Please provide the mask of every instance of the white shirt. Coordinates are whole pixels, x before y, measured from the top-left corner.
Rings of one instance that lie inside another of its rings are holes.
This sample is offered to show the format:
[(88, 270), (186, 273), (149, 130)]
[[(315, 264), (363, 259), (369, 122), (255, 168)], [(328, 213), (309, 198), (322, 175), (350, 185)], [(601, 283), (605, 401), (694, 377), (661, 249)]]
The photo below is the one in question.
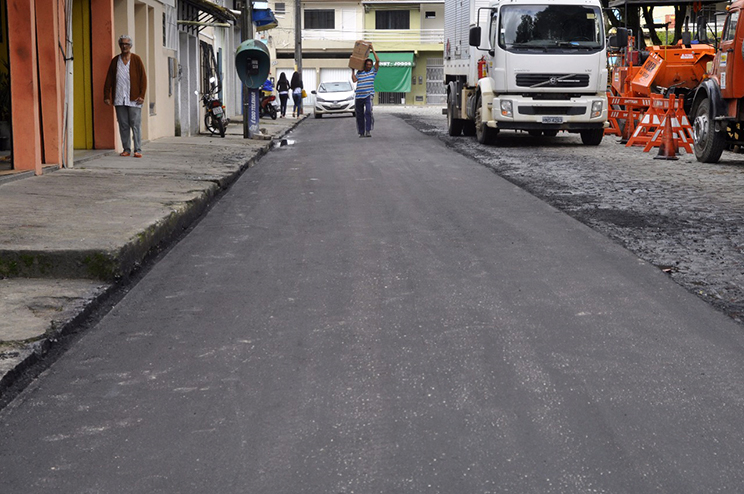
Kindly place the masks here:
[(127, 106), (141, 108), (142, 105), (130, 99), (131, 88), (130, 83), (130, 71), (131, 57), (130, 59), (130, 63), (124, 63), (120, 54), (117, 63), (116, 82), (116, 86), (113, 106)]

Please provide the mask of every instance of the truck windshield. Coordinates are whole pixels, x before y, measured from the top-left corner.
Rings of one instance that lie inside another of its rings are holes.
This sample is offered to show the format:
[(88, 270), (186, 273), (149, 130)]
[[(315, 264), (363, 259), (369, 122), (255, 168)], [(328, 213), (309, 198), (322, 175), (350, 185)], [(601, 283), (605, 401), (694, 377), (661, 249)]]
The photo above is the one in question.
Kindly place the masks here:
[(604, 45), (603, 22), (600, 10), (596, 7), (573, 5), (558, 5), (508, 6), (502, 8), (499, 16), (498, 43), (503, 49), (518, 51), (560, 51), (564, 52), (591, 51), (602, 49)]

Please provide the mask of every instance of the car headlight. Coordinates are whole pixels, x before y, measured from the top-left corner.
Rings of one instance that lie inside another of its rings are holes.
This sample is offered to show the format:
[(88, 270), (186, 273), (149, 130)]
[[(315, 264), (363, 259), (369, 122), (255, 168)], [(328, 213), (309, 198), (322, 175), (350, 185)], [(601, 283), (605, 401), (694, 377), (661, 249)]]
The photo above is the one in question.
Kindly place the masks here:
[(351, 97), (348, 97), (340, 101), (341, 102), (349, 102), (354, 100), (354, 96), (349, 96)]
[(320, 97), (317, 97), (316, 95), (316, 101), (319, 102), (326, 102), (326, 100)]
[(512, 117), (513, 115), (513, 110), (512, 101), (508, 100), (501, 100), (500, 105), (501, 111), (501, 115), (507, 117)]
[(595, 101), (592, 103), (591, 114), (591, 118), (593, 118), (600, 117), (602, 113), (603, 109), (603, 101), (599, 100), (600, 101)]

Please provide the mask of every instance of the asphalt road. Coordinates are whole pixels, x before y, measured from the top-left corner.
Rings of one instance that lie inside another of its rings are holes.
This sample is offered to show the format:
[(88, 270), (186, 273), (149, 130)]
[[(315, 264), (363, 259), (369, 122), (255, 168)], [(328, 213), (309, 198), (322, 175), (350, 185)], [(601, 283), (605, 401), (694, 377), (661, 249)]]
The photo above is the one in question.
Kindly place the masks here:
[(446, 131), (446, 119), (439, 108), (419, 108), (388, 106), (383, 111), (393, 112), (429, 136), (436, 136), (451, 148), (491, 169), (496, 173), (627, 248), (643, 259), (663, 270), (676, 282), (739, 322), (744, 323), (744, 173), (744, 155), (725, 151), (719, 163), (701, 163), (681, 149), (676, 161), (656, 160), (657, 148), (645, 153), (638, 147), (627, 147), (619, 143), (616, 137), (606, 136), (600, 146), (576, 146), (580, 140), (576, 134), (561, 133), (555, 138), (534, 138), (525, 133), (506, 131), (500, 133), (493, 146), (478, 145), (472, 137), (449, 137)]
[(50, 492), (431, 493), (736, 492), (744, 485), (744, 342), (740, 326), (613, 242), (394, 117), (379, 114), (372, 139), (357, 139), (352, 118), (308, 119), (291, 136), (292, 141), (271, 153), (245, 174), (187, 237), (174, 247), (120, 303), (0, 414), (0, 489), (3, 493)]

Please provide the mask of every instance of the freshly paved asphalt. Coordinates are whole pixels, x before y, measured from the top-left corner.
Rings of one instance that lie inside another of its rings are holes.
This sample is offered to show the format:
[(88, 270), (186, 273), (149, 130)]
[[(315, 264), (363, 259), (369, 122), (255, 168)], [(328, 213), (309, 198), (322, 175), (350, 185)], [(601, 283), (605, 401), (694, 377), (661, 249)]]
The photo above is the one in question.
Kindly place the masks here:
[(173, 248), (124, 299), (0, 415), (0, 491), (5, 492), (228, 492), (277, 493), (700, 492), (737, 491), (744, 483), (744, 343), (740, 327), (617, 245), (393, 117), (379, 114), (372, 139), (358, 139), (351, 118), (307, 119), (290, 137), (291, 143), (271, 153), (246, 173), (185, 239)]

